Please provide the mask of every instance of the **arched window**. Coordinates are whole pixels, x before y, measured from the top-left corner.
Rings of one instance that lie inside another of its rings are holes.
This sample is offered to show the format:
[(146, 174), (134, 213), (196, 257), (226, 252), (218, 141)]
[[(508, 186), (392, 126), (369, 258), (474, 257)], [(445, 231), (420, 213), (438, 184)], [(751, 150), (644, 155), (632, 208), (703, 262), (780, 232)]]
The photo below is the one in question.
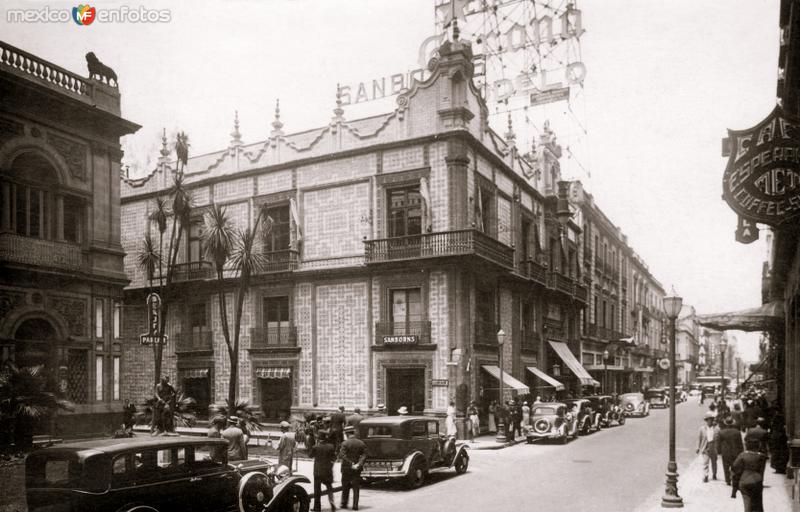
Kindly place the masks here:
[(22, 236), (50, 240), (61, 240), (78, 243), (82, 240), (85, 205), (83, 200), (75, 196), (64, 194), (60, 187), (58, 174), (51, 164), (42, 156), (34, 152), (26, 152), (16, 157), (8, 168), (3, 170), (0, 182), (2, 189), (0, 196), (0, 230)]

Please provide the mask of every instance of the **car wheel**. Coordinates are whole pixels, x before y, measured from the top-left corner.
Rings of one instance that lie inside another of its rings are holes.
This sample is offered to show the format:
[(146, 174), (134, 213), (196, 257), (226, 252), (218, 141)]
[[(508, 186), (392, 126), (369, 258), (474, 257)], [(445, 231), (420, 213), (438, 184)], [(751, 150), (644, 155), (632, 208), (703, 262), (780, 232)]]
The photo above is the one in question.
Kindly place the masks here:
[(623, 416), (620, 416), (618, 421), (619, 423), (619, 425), (624, 425), (626, 420), (627, 419)]
[(462, 474), (466, 472), (468, 468), (469, 462), (469, 457), (466, 453), (462, 452), (457, 457), (454, 464), (456, 473), (458, 474)]
[(258, 472), (253, 472), (245, 475), (239, 483), (238, 496), (239, 512), (261, 512), (273, 496), (273, 492), (268, 477), (262, 473)]
[(159, 512), (154, 508), (149, 506), (143, 505), (128, 505), (119, 509), (118, 512)]
[(411, 466), (406, 482), (408, 488), (413, 489), (419, 488), (424, 484), (425, 478), (425, 465), (421, 460), (417, 459)]
[(281, 512), (309, 512), (310, 504), (310, 499), (306, 490), (302, 487), (298, 485), (293, 485), (292, 487), (283, 498), (280, 505), (275, 509)]
[(568, 441), (568, 437), (565, 432), (565, 435), (561, 437), (560, 442), (560, 444), (565, 445), (566, 445)]

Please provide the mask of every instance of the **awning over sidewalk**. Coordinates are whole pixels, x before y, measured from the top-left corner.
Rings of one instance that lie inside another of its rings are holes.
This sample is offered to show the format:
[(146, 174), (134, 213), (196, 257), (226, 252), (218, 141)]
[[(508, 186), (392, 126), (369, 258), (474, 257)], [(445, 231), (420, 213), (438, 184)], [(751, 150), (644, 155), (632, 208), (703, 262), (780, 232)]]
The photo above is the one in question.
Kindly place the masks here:
[[(517, 391), (522, 394), (529, 394), (530, 390), (528, 386), (519, 381), (506, 372), (503, 372), (503, 384)], [(482, 365), (482, 369), (486, 371), (496, 379), (500, 380), (500, 370), (498, 366), (490, 365)]]
[(291, 378), (291, 367), (262, 367), (256, 369), (255, 373), (257, 378), (262, 379), (287, 379)]
[(718, 330), (738, 330), (750, 332), (757, 331), (761, 331), (773, 326), (779, 326), (783, 324), (785, 318), (784, 301), (780, 300), (768, 303), (756, 308), (718, 314), (698, 315), (697, 320), (703, 326)]
[(635, 373), (636, 372), (645, 373), (653, 373), (654, 370), (653, 367), (638, 367), (634, 368)]
[(599, 382), (592, 377), (571, 352), (565, 342), (561, 342), (549, 340), (548, 341), (550, 345), (562, 360), (578, 378), (582, 385), (593, 386), (600, 386)]
[(526, 367), (526, 369), (545, 382), (549, 384), (549, 386), (554, 387), (556, 391), (560, 391), (565, 390), (565, 386), (560, 382), (539, 369), (535, 367)]

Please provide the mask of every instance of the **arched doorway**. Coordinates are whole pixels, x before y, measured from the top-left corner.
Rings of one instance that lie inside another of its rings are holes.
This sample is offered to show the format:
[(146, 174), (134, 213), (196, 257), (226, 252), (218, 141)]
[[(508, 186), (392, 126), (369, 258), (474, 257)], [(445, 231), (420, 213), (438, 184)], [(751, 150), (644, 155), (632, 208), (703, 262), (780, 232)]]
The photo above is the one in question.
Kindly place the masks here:
[(18, 327), (14, 335), (15, 343), (15, 364), (20, 367), (25, 366), (29, 367), (43, 365), (51, 372), (57, 363), (57, 337), (55, 329), (47, 320), (39, 318), (24, 320)]

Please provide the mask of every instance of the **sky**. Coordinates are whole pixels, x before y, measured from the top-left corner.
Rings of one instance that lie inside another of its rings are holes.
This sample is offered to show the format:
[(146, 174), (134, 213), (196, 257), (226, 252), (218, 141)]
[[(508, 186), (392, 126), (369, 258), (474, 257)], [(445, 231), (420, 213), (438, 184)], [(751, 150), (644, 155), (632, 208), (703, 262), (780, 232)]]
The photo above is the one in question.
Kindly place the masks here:
[[(580, 60), (587, 67), (577, 116), (587, 133), (577, 138), (562, 132), (562, 144), (581, 143), (580, 165), (592, 175), (581, 178), (600, 206), (668, 291), (672, 287), (701, 313), (716, 313), (760, 305), (761, 265), (766, 253), (764, 238), (748, 246), (734, 242), (736, 215), (721, 199), (724, 160), (720, 144), (728, 129), (747, 129), (760, 121), (774, 108), (777, 72), (779, 0), (578, 0), (586, 32), (580, 36)], [(192, 155), (226, 148), (237, 110), (245, 143), (264, 140), (270, 132), (277, 98), (286, 134), (324, 125), (332, 117), (337, 83), (350, 84), (416, 69), (420, 43), (436, 31), (433, 0), (321, 0), (126, 2), (115, 1), (90, 4), (99, 8), (169, 9), (169, 21), (164, 23), (28, 23), (8, 22), (8, 9), (73, 9), (75, 2), (3, 1), (0, 39), (85, 76), (85, 54), (91, 50), (119, 76), (123, 116), (144, 127), (122, 144), (134, 172), (150, 168), (157, 158), (161, 131), (185, 130), (190, 136)], [(557, 117), (562, 106), (554, 105), (527, 114), (530, 124), (522, 123), (519, 111), (513, 115), (519, 144), (526, 145), (548, 116)], [(352, 119), (390, 110), (392, 98), (345, 107), (345, 118)], [(737, 333), (745, 359), (756, 359), (756, 336)], [(503, 134), (506, 121), (495, 118), (494, 129)]]

